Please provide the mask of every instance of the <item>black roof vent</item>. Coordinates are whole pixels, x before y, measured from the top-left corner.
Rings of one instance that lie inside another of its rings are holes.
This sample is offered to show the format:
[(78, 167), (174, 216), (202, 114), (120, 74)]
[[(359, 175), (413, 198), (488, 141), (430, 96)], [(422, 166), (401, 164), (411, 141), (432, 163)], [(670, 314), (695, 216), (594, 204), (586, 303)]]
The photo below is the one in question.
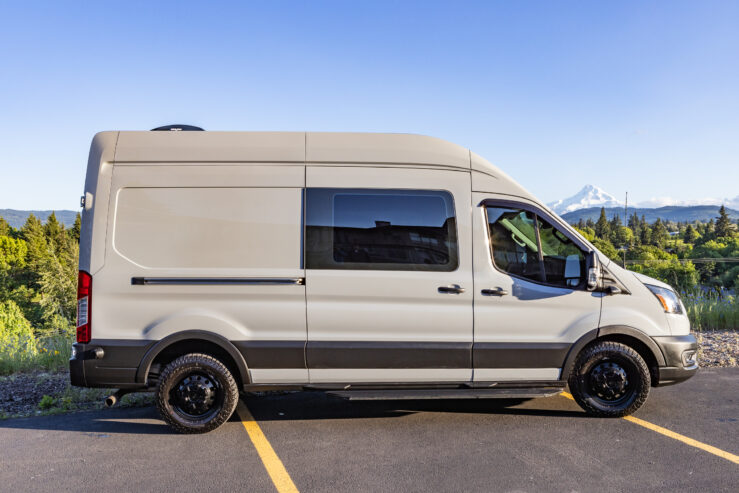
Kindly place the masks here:
[(171, 124), (173, 125), (168, 125), (162, 126), (152, 129), (152, 131), (204, 131), (204, 129), (200, 127), (189, 125), (175, 124)]

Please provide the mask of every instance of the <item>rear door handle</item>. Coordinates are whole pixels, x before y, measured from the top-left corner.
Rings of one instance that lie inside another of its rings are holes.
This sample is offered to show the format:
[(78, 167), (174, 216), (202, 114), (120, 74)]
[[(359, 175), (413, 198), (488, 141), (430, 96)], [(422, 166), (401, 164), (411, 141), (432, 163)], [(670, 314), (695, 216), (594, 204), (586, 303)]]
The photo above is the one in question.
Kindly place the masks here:
[(482, 289), (480, 293), (486, 296), (503, 296), (508, 294), (508, 291), (501, 288), (498, 288), (494, 289)]
[(440, 293), (451, 294), (459, 294), (464, 293), (465, 289), (458, 285), (457, 284), (453, 284), (453, 285), (446, 286), (442, 286), (438, 288), (438, 292)]

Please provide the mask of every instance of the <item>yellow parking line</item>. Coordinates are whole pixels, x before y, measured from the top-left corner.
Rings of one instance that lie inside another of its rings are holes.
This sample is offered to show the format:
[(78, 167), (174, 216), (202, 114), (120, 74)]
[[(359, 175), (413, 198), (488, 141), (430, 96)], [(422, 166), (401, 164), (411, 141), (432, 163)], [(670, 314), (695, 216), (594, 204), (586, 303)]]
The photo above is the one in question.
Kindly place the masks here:
[(238, 414), (246, 431), (255, 447), (258, 454), (274, 485), (279, 493), (298, 493), (298, 490), (284, 466), (258, 424), (251, 414), (248, 408), (241, 400), (238, 405)]
[[(623, 419), (666, 436), (682, 442), (727, 460), (739, 465), (739, 456), (736, 455), (698, 441), (670, 430), (635, 417), (626, 415)], [(573, 396), (564, 391), (561, 395), (571, 400), (574, 400)]]

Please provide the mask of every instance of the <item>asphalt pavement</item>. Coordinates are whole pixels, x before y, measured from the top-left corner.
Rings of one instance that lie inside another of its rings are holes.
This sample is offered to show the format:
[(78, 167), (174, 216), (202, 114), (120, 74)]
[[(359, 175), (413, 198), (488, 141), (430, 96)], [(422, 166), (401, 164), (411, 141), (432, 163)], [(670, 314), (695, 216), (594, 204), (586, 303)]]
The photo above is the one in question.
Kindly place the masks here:
[[(243, 398), (264, 439), (255, 441), (241, 420), (249, 421), (248, 412), (242, 412), (217, 431), (203, 435), (176, 435), (159, 419), (154, 408), (117, 409), (0, 421), (0, 491), (54, 491), (94, 489), (121, 491), (286, 491), (274, 474), (275, 460), (298, 491), (534, 491), (739, 491), (739, 463), (731, 459), (739, 454), (739, 369), (705, 369), (685, 384), (653, 389), (645, 406), (634, 415), (642, 421), (688, 438), (678, 439), (625, 419), (588, 418), (574, 402), (561, 395), (519, 403), (490, 400), (403, 401), (345, 401), (316, 392), (273, 394)], [(275, 451), (271, 460), (264, 447)]]

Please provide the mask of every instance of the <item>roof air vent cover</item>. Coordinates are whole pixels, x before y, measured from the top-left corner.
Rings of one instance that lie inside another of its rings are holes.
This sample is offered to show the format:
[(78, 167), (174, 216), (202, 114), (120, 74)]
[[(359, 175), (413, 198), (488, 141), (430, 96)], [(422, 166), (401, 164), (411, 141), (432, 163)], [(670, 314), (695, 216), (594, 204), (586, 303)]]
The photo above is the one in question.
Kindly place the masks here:
[(162, 126), (152, 129), (152, 131), (204, 131), (204, 129), (196, 126), (179, 124), (168, 125)]

